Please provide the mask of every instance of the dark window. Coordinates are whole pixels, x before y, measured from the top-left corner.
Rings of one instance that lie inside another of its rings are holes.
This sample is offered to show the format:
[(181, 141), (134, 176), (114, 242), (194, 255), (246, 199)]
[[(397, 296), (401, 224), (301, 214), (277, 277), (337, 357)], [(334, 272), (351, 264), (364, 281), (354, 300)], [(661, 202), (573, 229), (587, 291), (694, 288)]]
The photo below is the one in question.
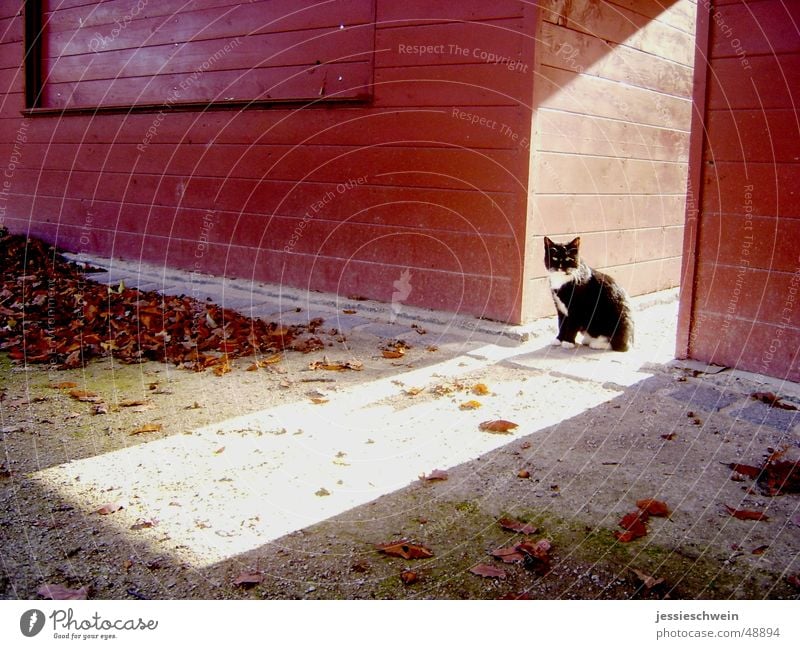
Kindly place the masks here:
[(370, 97), (373, 72), (374, 23), (374, 0), (258, 0), (250, 2), (223, 0), (28, 0), (25, 6), (26, 34), (26, 100), (28, 109), (85, 110), (221, 104), (365, 100)]

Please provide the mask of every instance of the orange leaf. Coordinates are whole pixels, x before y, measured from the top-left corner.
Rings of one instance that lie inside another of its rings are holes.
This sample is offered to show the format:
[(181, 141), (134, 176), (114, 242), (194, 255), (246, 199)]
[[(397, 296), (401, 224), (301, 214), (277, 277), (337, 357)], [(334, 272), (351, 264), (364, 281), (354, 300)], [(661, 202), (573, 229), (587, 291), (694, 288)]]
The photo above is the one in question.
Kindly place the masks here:
[(49, 387), (55, 389), (60, 389), (75, 388), (78, 384), (74, 382), (70, 381), (64, 381), (58, 383), (50, 384)]
[(155, 432), (161, 431), (164, 426), (160, 423), (148, 423), (133, 431), (129, 435), (131, 436), (144, 433)]
[(88, 391), (75, 389), (71, 389), (69, 393), (70, 396), (75, 399), (82, 402), (99, 402), (101, 399), (101, 397), (95, 393)]
[(518, 521), (514, 519), (506, 518), (502, 518), (497, 521), (500, 526), (504, 529), (524, 534), (534, 534), (538, 531), (535, 526)]
[(491, 578), (505, 579), (507, 575), (504, 569), (485, 564), (479, 564), (470, 568), (469, 571), (473, 574), (484, 577)]
[(481, 407), (481, 403), (475, 400), (471, 400), (460, 404), (459, 408), (462, 410), (473, 410)]
[(652, 499), (643, 499), (636, 502), (637, 507), (646, 512), (651, 516), (658, 517), (665, 517), (671, 515), (668, 507), (664, 502)]
[(512, 430), (517, 428), (519, 424), (506, 420), (500, 419), (498, 420), (491, 420), (483, 422), (479, 425), (480, 430), (493, 433), (507, 434)]
[(482, 383), (478, 383), (473, 386), (472, 389), (473, 394), (477, 395), (482, 396), (488, 395), (490, 391), (486, 385)]
[(734, 517), (741, 520), (768, 521), (769, 517), (765, 513), (752, 510), (741, 510), (733, 508), (725, 504), (725, 507), (729, 514)]
[(413, 571), (409, 570), (405, 570), (401, 572), (400, 577), (401, 581), (406, 585), (410, 585), (417, 582), (420, 578), (419, 574)]
[(108, 515), (116, 512), (124, 508), (124, 504), (117, 502), (109, 503), (102, 506), (98, 509), (96, 513), (103, 515)]
[(394, 541), (396, 542), (383, 543), (376, 546), (378, 550), (388, 555), (401, 557), (405, 559), (419, 559), (433, 557), (433, 552), (424, 546), (403, 541)]
[(420, 479), (428, 482), (433, 481), (443, 481), (448, 479), (448, 474), (445, 470), (434, 469), (430, 474), (426, 475), (421, 475)]
[(491, 555), (496, 558), (499, 559), (505, 563), (521, 563), (524, 559), (524, 555), (518, 550), (516, 545), (512, 547), (498, 548), (492, 551)]
[(382, 354), (384, 358), (391, 359), (395, 359), (402, 358), (405, 354), (405, 349), (401, 348), (396, 349), (388, 350), (382, 350)]

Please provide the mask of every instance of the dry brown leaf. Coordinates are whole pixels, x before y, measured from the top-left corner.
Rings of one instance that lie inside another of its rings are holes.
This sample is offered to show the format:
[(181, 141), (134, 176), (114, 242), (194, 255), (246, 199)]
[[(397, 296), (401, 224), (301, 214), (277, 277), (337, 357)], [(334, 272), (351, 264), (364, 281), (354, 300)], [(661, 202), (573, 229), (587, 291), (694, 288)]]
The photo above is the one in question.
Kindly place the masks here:
[(504, 529), (528, 535), (537, 533), (537, 528), (533, 525), (509, 518), (502, 518), (497, 521), (500, 526)]
[(342, 309), (342, 313), (350, 315), (358, 313), (357, 312), (357, 311), (353, 309)]
[(248, 573), (250, 572), (244, 572), (239, 574), (233, 582), (234, 585), (238, 586), (242, 586), (246, 588), (257, 585), (263, 582), (264, 577), (262, 573), (258, 572)]
[(145, 405), (150, 403), (150, 401), (146, 399), (131, 399), (127, 400), (120, 401), (118, 405), (125, 408), (130, 407), (135, 407)]
[(407, 559), (419, 559), (428, 558), (434, 556), (432, 551), (422, 545), (410, 543), (403, 540), (379, 544), (376, 546), (379, 551), (391, 556), (395, 556)]
[(49, 385), (50, 388), (55, 389), (61, 389), (76, 388), (78, 384), (72, 381), (64, 381), (62, 382), (54, 383)]
[(750, 465), (741, 464), (737, 463), (730, 463), (725, 465), (735, 472), (744, 476), (754, 479), (758, 477), (761, 472), (760, 468)]
[(312, 403), (317, 405), (324, 404), (329, 402), (329, 399), (322, 397), (311, 397), (311, 401)]
[(482, 577), (491, 578), (504, 579), (508, 576), (504, 569), (485, 564), (478, 564), (468, 569), (471, 573)]
[(517, 476), (522, 479), (526, 479), (530, 478), (531, 474), (528, 470), (523, 469), (518, 472)]
[(68, 588), (64, 586), (55, 584), (46, 584), (41, 586), (37, 590), (37, 594), (45, 598), (55, 600), (84, 600), (88, 598), (88, 590), (86, 586), (76, 590)]
[(487, 432), (503, 434), (508, 434), (514, 429), (518, 428), (518, 424), (507, 420), (500, 419), (496, 420), (483, 421), (479, 426), (480, 430)]
[(755, 392), (750, 395), (754, 399), (762, 402), (774, 408), (789, 410), (799, 410), (796, 405), (784, 401), (778, 396), (771, 392)]
[(424, 391), (425, 387), (412, 387), (405, 390), (404, 389), (404, 393), (408, 396), (415, 396), (419, 394)]
[(637, 507), (646, 512), (648, 515), (656, 517), (666, 517), (670, 515), (668, 507), (664, 502), (653, 499), (643, 499), (636, 502)]
[(482, 405), (481, 403), (475, 400), (471, 400), (460, 404), (459, 408), (462, 410), (472, 410), (480, 408)]
[(472, 388), (472, 393), (479, 396), (484, 396), (489, 394), (490, 392), (489, 388), (483, 383), (476, 383)]
[(225, 446), (221, 446), (212, 452), (216, 455), (218, 455), (224, 452), (225, 450)]
[(419, 478), (424, 481), (430, 482), (435, 481), (444, 481), (448, 479), (448, 475), (447, 471), (436, 469), (427, 475), (420, 475)]
[(417, 572), (410, 570), (405, 570), (401, 572), (400, 577), (401, 581), (406, 585), (410, 585), (415, 583), (420, 580), (420, 576)]
[(651, 590), (664, 582), (664, 578), (655, 578), (635, 568), (631, 568), (638, 578), (642, 583), (643, 588), (647, 591)]
[(759, 486), (766, 495), (775, 496), (790, 493), (800, 493), (800, 462), (780, 461), (767, 464), (758, 479)]
[(226, 355), (223, 360), (219, 363), (215, 365), (213, 369), (213, 373), (217, 376), (221, 376), (228, 373), (232, 371), (232, 367)]
[(83, 390), (73, 389), (69, 393), (70, 396), (75, 399), (82, 402), (88, 402), (95, 403), (100, 401), (101, 397), (97, 394), (93, 392)]
[(158, 519), (152, 518), (150, 519), (139, 519), (128, 529), (134, 530), (149, 529), (158, 525)]
[(741, 520), (768, 521), (769, 517), (765, 513), (752, 510), (742, 510), (733, 508), (727, 505), (724, 505), (726, 509), (731, 516)]
[(131, 436), (146, 433), (154, 432), (158, 432), (162, 430), (164, 424), (154, 422), (152, 423), (148, 423), (143, 425), (129, 434)]
[(389, 359), (395, 359), (402, 358), (405, 354), (405, 348), (400, 348), (398, 349), (388, 349), (382, 350), (382, 357)]
[(770, 546), (768, 545), (762, 545), (753, 549), (752, 552), (753, 555), (760, 555), (764, 553)]
[(113, 502), (102, 505), (96, 512), (101, 515), (108, 515), (116, 512), (124, 508), (123, 504), (119, 502)]
[(505, 563), (521, 563), (524, 559), (524, 554), (519, 551), (516, 546), (498, 548), (492, 551), (491, 555), (496, 558), (499, 559)]

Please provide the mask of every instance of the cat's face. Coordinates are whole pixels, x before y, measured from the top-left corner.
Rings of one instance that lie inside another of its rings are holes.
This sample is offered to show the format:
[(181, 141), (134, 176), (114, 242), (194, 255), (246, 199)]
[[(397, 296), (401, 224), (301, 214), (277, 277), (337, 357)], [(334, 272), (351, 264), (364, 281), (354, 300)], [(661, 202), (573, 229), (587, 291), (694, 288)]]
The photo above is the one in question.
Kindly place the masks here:
[(580, 264), (579, 251), (580, 237), (576, 238), (568, 243), (564, 244), (555, 243), (546, 236), (544, 240), (545, 255), (544, 260), (547, 270), (552, 273), (564, 273), (568, 275), (578, 268)]

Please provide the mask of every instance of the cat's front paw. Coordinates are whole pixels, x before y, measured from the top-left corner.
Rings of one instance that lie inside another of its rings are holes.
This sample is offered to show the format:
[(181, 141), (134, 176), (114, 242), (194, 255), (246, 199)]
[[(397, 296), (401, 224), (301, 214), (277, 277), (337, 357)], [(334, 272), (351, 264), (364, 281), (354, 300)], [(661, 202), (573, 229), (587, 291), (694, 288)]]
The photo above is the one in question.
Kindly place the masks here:
[(562, 343), (562, 341), (557, 338), (554, 338), (550, 343), (551, 346), (560, 347)]
[(576, 347), (575, 343), (570, 342), (566, 341), (560, 341), (560, 346), (565, 349), (572, 349)]

